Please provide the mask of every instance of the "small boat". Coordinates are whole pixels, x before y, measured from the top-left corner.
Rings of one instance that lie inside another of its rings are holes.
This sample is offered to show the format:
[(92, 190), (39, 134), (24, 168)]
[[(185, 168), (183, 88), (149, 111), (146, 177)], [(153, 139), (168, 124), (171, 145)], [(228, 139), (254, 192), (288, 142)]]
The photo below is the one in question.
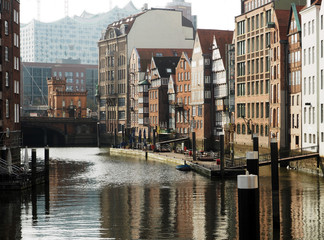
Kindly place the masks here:
[(192, 170), (190, 166), (191, 165), (184, 164), (182, 165), (177, 165), (176, 168), (177, 170), (182, 171), (191, 171)]

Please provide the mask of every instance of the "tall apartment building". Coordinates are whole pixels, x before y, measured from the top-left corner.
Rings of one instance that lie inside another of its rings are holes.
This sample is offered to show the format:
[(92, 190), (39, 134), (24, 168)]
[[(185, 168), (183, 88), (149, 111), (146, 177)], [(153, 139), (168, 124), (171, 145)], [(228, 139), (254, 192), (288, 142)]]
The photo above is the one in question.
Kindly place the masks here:
[(296, 149), (301, 148), (301, 139), (302, 141), (301, 131), (302, 127), (301, 122), (302, 112), (301, 114), (302, 90), (301, 80), (302, 74), (301, 70), (302, 66), (301, 52), (302, 48), (301, 37), (301, 28), (299, 11), (302, 9), (302, 6), (298, 6), (294, 3), (292, 3), (289, 18), (288, 31), (287, 29), (288, 37), (288, 71), (290, 112), (290, 130), (289, 134), (290, 144), (290, 149)]
[(55, 63), (59, 59), (65, 59), (69, 58), (76, 59), (80, 59), (82, 64), (89, 64), (98, 65), (98, 56), (97, 43), (101, 36), (102, 31), (111, 23), (120, 19), (139, 12), (131, 1), (123, 8), (114, 7), (110, 12), (95, 15), (84, 12), (79, 16), (74, 16), (73, 18), (67, 17), (54, 22), (46, 23), (35, 20), (33, 20), (27, 24), (21, 24), (21, 56), (23, 62)]
[(80, 64), (80, 61), (62, 60), (58, 63), (36, 63), (28, 62), (22, 63), (22, 74), (21, 79), (23, 80), (22, 87), (23, 91), (22, 95), (23, 113), (25, 115), (36, 114), (41, 115), (47, 112), (46, 108), (48, 103), (48, 90), (47, 79), (54, 77), (61, 79), (66, 79), (66, 90), (72, 92), (87, 91), (87, 107), (93, 111), (97, 111), (97, 106), (95, 102), (96, 86), (98, 83), (98, 69), (97, 65), (88, 65)]
[(323, 1), (314, 1), (308, 0), (305, 8), (300, 11), (302, 28), (302, 89), (302, 138), (302, 147), (310, 147), (318, 145), (320, 156), (324, 155), (324, 108), (324, 47), (324, 25), (323, 21), (324, 10), (321, 3)]
[(130, 89), (129, 80), (129, 62), (133, 48), (174, 48), (185, 49), (192, 48), (193, 42), (193, 30), (192, 23), (187, 19), (183, 17), (181, 12), (168, 9), (153, 9), (149, 10), (145, 10), (137, 15), (133, 15), (110, 24), (98, 44), (99, 48), (99, 89), (100, 99), (99, 108), (101, 125), (105, 126), (107, 133), (113, 133), (115, 128), (120, 132), (123, 127), (131, 128), (130, 117), (131, 116), (129, 93)]
[[(214, 133), (213, 135), (215, 114), (214, 107), (214, 88), (212, 68), (213, 50), (213, 43), (214, 37), (217, 39), (218, 49), (217, 53), (222, 54), (219, 56), (225, 56), (225, 43), (232, 43), (233, 32), (231, 31), (218, 30), (198, 29), (196, 35), (192, 56), (191, 73), (191, 100), (190, 104), (192, 107), (192, 131), (196, 132), (197, 146), (198, 148), (207, 150), (211, 149), (215, 146), (214, 141)], [(214, 81), (216, 90), (222, 83), (220, 79), (219, 82)], [(224, 59), (219, 62), (220, 64)]]
[(16, 0), (12, 0), (8, 1), (3, 1), (0, 5), (1, 17), (0, 21), (1, 25), (1, 44), (0, 53), (1, 57), (0, 66), (0, 101), (1, 105), (0, 110), (0, 136), (1, 134), (0, 146), (9, 148), (13, 157), (13, 162), (20, 164), (20, 143), (21, 136), (20, 113), (20, 55), (20, 1)]
[(289, 11), (292, 2), (303, 4), (305, 1), (278, 1), (267, 0), (261, 1), (247, 0), (241, 2), (241, 15), (235, 18), (236, 27), (235, 32), (236, 56), (235, 54), (236, 70), (236, 86), (235, 90), (236, 94), (235, 102), (236, 108), (236, 114), (235, 119), (236, 127), (235, 144), (242, 144), (252, 145), (252, 140), (247, 142), (247, 137), (255, 133), (259, 135), (259, 142), (262, 147), (270, 147), (270, 138), (276, 138), (281, 149), (289, 147), (289, 123), (288, 90), (286, 64), (287, 30)]

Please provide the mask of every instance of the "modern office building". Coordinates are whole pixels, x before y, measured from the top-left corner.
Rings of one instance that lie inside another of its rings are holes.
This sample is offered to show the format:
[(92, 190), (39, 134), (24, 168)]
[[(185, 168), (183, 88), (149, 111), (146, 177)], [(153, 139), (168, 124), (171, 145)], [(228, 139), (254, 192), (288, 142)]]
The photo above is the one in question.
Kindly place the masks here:
[(26, 62), (56, 63), (57, 59), (66, 59), (70, 58), (75, 59), (80, 59), (82, 64), (89, 64), (98, 65), (98, 56), (97, 43), (100, 38), (102, 32), (110, 23), (139, 12), (131, 1), (123, 8), (114, 7), (110, 12), (94, 15), (86, 12), (82, 12), (81, 16), (67, 17), (54, 22), (46, 23), (34, 20), (26, 24), (21, 24), (21, 53), (22, 61)]
[(66, 79), (66, 90), (70, 92), (88, 91), (87, 102), (87, 107), (93, 111), (97, 111), (95, 95), (96, 93), (96, 87), (98, 83), (98, 70), (97, 65), (84, 65), (74, 61), (68, 60), (62, 60), (58, 64), (51, 63), (22, 63), (22, 74), (21, 79), (23, 79), (23, 94), (22, 98), (23, 110), (23, 115), (43, 115), (47, 112), (48, 98), (48, 89), (47, 80), (53, 77), (56, 77), (60, 79)]
[(121, 19), (109, 25), (98, 44), (99, 46), (99, 86), (100, 102), (99, 106), (100, 116), (100, 122), (105, 128), (108, 133), (113, 133), (115, 128), (120, 132), (123, 128), (131, 128), (130, 118), (129, 79), (129, 62), (133, 48), (172, 48), (185, 49), (192, 48), (194, 35), (192, 23), (189, 20), (182, 16), (182, 12), (168, 9), (145, 9), (141, 13)]
[(0, 112), (0, 147), (4, 150), (6, 150), (6, 155), (1, 157), (6, 159), (10, 152), (14, 163), (20, 164), (20, 148), (21, 141), (20, 106), (20, 95), (21, 91), (20, 82), (20, 46), (19, 42), (20, 36), (20, 2), (17, 0), (12, 0), (10, 1), (4, 1), (0, 4), (1, 10), (1, 15), (0, 22), (1, 26), (0, 30), (1, 40), (0, 54), (1, 58), (0, 65), (0, 105), (1, 103)]

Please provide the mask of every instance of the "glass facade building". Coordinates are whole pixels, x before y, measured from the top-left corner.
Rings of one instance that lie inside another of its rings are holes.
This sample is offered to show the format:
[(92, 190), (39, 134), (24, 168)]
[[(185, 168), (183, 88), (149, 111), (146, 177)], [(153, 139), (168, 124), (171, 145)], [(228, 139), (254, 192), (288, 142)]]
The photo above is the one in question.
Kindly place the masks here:
[(80, 59), (82, 64), (98, 64), (98, 50), (97, 43), (101, 36), (102, 31), (104, 31), (110, 23), (139, 12), (131, 2), (130, 2), (123, 8), (114, 7), (110, 12), (95, 15), (85, 12), (79, 16), (69, 17), (50, 23), (46, 23), (35, 20), (33, 20), (27, 24), (21, 24), (21, 57), (23, 62), (33, 62), (54, 63), (59, 59)]

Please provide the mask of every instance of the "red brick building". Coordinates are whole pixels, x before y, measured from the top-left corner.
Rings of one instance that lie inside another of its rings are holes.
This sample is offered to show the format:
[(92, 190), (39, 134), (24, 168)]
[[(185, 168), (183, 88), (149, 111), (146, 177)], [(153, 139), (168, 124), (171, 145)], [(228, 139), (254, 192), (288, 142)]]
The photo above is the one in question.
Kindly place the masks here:
[(66, 118), (70, 117), (77, 118), (81, 118), (86, 117), (87, 113), (86, 103), (87, 97), (87, 91), (80, 91), (76, 92), (66, 91), (66, 80), (52, 78), (48, 80), (48, 117), (61, 117)]
[(157, 129), (158, 133), (161, 133), (161, 131), (168, 131), (169, 127), (169, 113), (168, 94), (167, 96), (168, 88), (168, 84), (170, 76), (175, 74), (175, 69), (179, 61), (180, 57), (153, 57), (151, 63), (150, 77), (149, 98), (149, 115), (151, 131), (150, 134), (151, 137), (153, 133), (153, 129)]
[[(188, 136), (191, 131), (190, 127), (191, 115), (191, 108), (190, 104), (191, 92), (191, 63), (187, 53), (183, 52), (179, 62), (176, 69), (175, 82), (174, 81), (176, 95), (175, 96), (175, 101), (171, 105), (175, 110), (175, 130), (179, 136)], [(191, 57), (191, 51), (190, 54)]]
[(5, 146), (10, 149), (13, 156), (13, 162), (20, 162), (19, 155), (20, 157), (20, 139), (21, 135), (20, 112), (20, 39), (20, 3), (16, 0), (9, 1), (3, 1), (1, 5), (1, 16), (0, 20), (1, 28), (1, 45), (0, 52), (1, 58), (0, 65), (1, 69), (0, 74), (0, 128), (1, 140), (0, 142), (1, 146)]

